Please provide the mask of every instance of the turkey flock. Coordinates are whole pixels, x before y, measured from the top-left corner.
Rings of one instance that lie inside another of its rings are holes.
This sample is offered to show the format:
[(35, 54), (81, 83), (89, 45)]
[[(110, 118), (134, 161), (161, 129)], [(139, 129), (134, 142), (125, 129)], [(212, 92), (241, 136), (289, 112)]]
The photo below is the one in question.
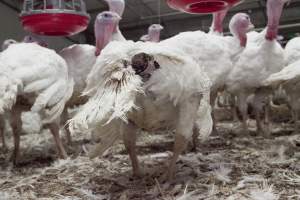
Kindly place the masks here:
[[(131, 160), (134, 176), (140, 176), (142, 172), (136, 152), (136, 141), (139, 130), (150, 132), (161, 130), (174, 130), (174, 146), (166, 176), (170, 180), (176, 173), (176, 160), (189, 144), (195, 149), (200, 140), (206, 140), (211, 133), (217, 134), (215, 111), (216, 101), (227, 94), (232, 112), (234, 116), (240, 115), (241, 135), (248, 134), (248, 106), (253, 106), (258, 133), (270, 138), (272, 131), (269, 113), (278, 92), (284, 96), (292, 114), (296, 132), (300, 104), (298, 94), (300, 87), (300, 38), (293, 38), (283, 49), (277, 40), (278, 29), (281, 15), (287, 0), (268, 0), (266, 5), (268, 21), (266, 28), (260, 32), (256, 32), (248, 14), (238, 13), (231, 18), (229, 25), (231, 36), (223, 36), (223, 22), (229, 9), (213, 14), (213, 22), (209, 32), (197, 31), (183, 32), (170, 38), (160, 41), (160, 32), (164, 29), (160, 24), (154, 24), (149, 27), (148, 33), (137, 42), (126, 40), (118, 26), (125, 8), (125, 0), (106, 0), (110, 10), (102, 12), (96, 17), (94, 25), (96, 42), (95, 46), (84, 44), (75, 44), (62, 50), (58, 53), (48, 48), (45, 42), (31, 36), (26, 36), (22, 42), (17, 42), (11, 39), (4, 41), (0, 55), (0, 111), (1, 137), (3, 149), (6, 148), (3, 124), (5, 118), (9, 119), (13, 131), (14, 147), (11, 159), (14, 164), (18, 164), (20, 157), (20, 132), (22, 127), (21, 112), (30, 111), (40, 116), (43, 127), (48, 128), (53, 135), (59, 157), (63, 159), (68, 157), (59, 133), (61, 129), (65, 129), (68, 145), (72, 145), (71, 135), (90, 133), (97, 142), (88, 153), (91, 158), (100, 156), (119, 139), (123, 139), (125, 147)], [(69, 116), (69, 108), (77, 108), (75, 116)], [(260, 119), (263, 114), (266, 121)]]

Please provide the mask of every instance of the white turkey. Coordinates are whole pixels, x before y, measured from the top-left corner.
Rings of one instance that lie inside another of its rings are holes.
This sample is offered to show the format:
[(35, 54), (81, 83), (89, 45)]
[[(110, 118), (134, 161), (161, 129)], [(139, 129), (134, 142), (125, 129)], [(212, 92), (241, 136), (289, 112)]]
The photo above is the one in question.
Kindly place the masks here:
[(175, 137), (174, 153), (170, 165), (168, 172), (169, 178), (173, 175), (176, 161), (179, 155), (185, 148), (188, 140), (192, 139), (193, 129), (196, 125), (197, 113), (201, 99), (209, 93), (210, 81), (200, 66), (191, 58), (179, 50), (159, 46), (157, 43), (149, 43), (125, 41), (125, 42), (112, 42), (103, 50), (87, 80), (88, 85), (84, 92), (90, 96), (88, 101), (70, 122), (71, 130), (82, 131), (96, 129), (98, 133), (106, 136), (103, 144), (102, 150), (113, 144), (115, 140), (123, 135), (125, 146), (130, 156), (132, 163), (134, 175), (140, 175), (140, 170), (135, 150), (136, 136), (136, 132), (142, 128), (148, 131), (154, 131), (160, 129), (172, 128), (176, 130)]
[(121, 18), (117, 13), (110, 11), (106, 11), (99, 14), (96, 19), (95, 22), (94, 28), (96, 40), (96, 48), (95, 55), (98, 56), (100, 55), (102, 49), (111, 41), (125, 41), (124, 37), (120, 37), (119, 34), (121, 32), (115, 32)]
[[(46, 47), (48, 46), (47, 42), (42, 39), (41, 37), (37, 36), (30, 35), (26, 35), (21, 42), (26, 43), (36, 43), (40, 45), (41, 46)], [(3, 41), (2, 46), (2, 51), (6, 50), (9, 46), (9, 45), (19, 43), (15, 40), (11, 39), (6, 39), (8, 40)]]
[(148, 29), (148, 33), (147, 35), (143, 35), (140, 39), (142, 41), (147, 42), (145, 41), (155, 42), (159, 42), (160, 40), (160, 36), (162, 29), (163, 31), (163, 26), (159, 24), (152, 24)]
[[(237, 118), (237, 114), (235, 104), (236, 97), (226, 91), (226, 88), (221, 88), (221, 89), (217, 91), (213, 91), (211, 101), (212, 110), (213, 126), (213, 133), (217, 133), (216, 123), (215, 114), (215, 108), (214, 110), (215, 102), (216, 98), (220, 95), (225, 95), (228, 93), (229, 96), (227, 96), (229, 105), (231, 107), (231, 111), (233, 115), (233, 118), (236, 122)], [(213, 35), (223, 36), (223, 22), (228, 12), (232, 7), (230, 4), (227, 8), (221, 11), (214, 13), (213, 14), (213, 19), (212, 24), (210, 28), (209, 34), (215, 34)], [(233, 63), (237, 60), (239, 53), (237, 53), (237, 54), (233, 56)], [(245, 37), (245, 39), (243, 39), (243, 43), (247, 42), (248, 38), (249, 37)], [(249, 28), (249, 31), (255, 26)], [(245, 47), (245, 44), (241, 45)]]
[[(163, 47), (171, 47), (175, 49), (184, 49), (184, 53), (191, 55), (197, 61), (199, 65), (203, 66), (208, 75), (213, 81), (213, 97), (211, 102), (214, 102), (218, 89), (223, 88), (225, 79), (238, 55), (243, 49), (247, 39), (246, 37), (246, 33), (253, 28), (251, 21), (248, 15), (243, 13), (237, 13), (232, 19), (230, 23), (230, 29), (234, 37), (225, 37), (212, 34), (207, 34), (200, 31), (182, 33), (170, 39), (163, 41), (158, 44)], [(202, 118), (204, 126), (201, 126), (199, 133), (202, 135), (209, 135), (211, 131), (211, 118)], [(220, 12), (214, 15), (216, 18), (214, 24), (223, 24), (217, 20), (223, 21), (226, 12)], [(199, 112), (207, 113), (206, 107), (200, 110)], [(95, 68), (91, 71), (90, 76), (94, 73)], [(195, 137), (194, 144), (196, 143), (196, 135)], [(208, 96), (207, 100), (210, 101)]]
[[(108, 11), (106, 11), (99, 14), (95, 22), (95, 27), (98, 28), (95, 35), (97, 43), (97, 48), (94, 46), (85, 44), (76, 44), (66, 48), (62, 50), (59, 54), (64, 58), (67, 63), (68, 67), (69, 76), (73, 77), (75, 84), (73, 93), (71, 98), (68, 102), (62, 116), (62, 123), (64, 124), (69, 119), (68, 112), (68, 108), (81, 105), (85, 103), (88, 97), (80, 96), (86, 85), (86, 79), (96, 61), (96, 55), (95, 57), (96, 48), (100, 52), (112, 39), (113, 31), (117, 26), (119, 22), (120, 18), (118, 14)], [(65, 129), (67, 136), (68, 143), (71, 143), (71, 139), (67, 125)]]
[[(22, 123), (26, 131), (31, 133), (32, 132), (40, 130), (42, 126), (40, 118), (38, 114), (30, 112), (26, 112), (28, 113), (23, 113), (26, 118), (23, 118)], [(7, 145), (6, 145), (4, 133), (5, 131), (5, 118), (7, 118), (9, 117), (5, 115), (1, 115), (0, 118), (0, 135), (3, 149), (5, 150), (7, 149)], [(47, 46), (47, 43), (39, 37), (32, 36), (30, 35), (26, 35), (22, 41), (24, 43), (36, 43), (42, 46)], [(17, 44), (18, 42), (12, 39), (8, 39), (4, 41), (2, 45), (2, 51), (6, 50), (11, 44)]]
[(11, 39), (8, 39), (4, 41), (2, 45), (2, 49), (1, 47), (2, 51), (3, 51), (7, 49), (11, 44), (14, 44), (19, 43), (15, 40)]
[[(120, 17), (122, 17), (124, 12), (125, 6), (125, 0), (104, 0), (108, 3), (109, 7), (109, 11), (117, 13)], [(112, 41), (126, 41), (126, 39), (123, 35), (120, 30), (119, 25), (117, 25), (117, 26), (114, 30), (113, 36), (112, 37)]]
[(300, 60), (300, 37), (296, 37), (296, 38), (291, 39), (287, 44), (284, 50), (285, 54), (285, 64), (286, 66), (291, 64), (299, 60)]
[(293, 39), (289, 41), (285, 49), (285, 59), (286, 57), (285, 63), (288, 65), (279, 72), (270, 75), (267, 80), (264, 81), (264, 85), (268, 86), (272, 86), (275, 88), (281, 86), (287, 93), (289, 97), (289, 106), (291, 107), (292, 117), (295, 124), (295, 132), (299, 131), (298, 126), (298, 114), (300, 110), (299, 92), (300, 90), (300, 37)]
[[(0, 134), (2, 146), (2, 149), (5, 150), (7, 149), (7, 147), (4, 133), (5, 129), (5, 117), (2, 113), (0, 116)], [(11, 39), (6, 39), (8, 40), (3, 41), (1, 48), (2, 51), (6, 50), (11, 44), (14, 44), (19, 43), (15, 40)]]
[(41, 115), (43, 118), (43, 122), (48, 125), (54, 137), (60, 158), (64, 158), (67, 156), (59, 136), (59, 126), (56, 122), (63, 110), (66, 102), (71, 96), (73, 89), (73, 81), (68, 75), (66, 62), (52, 50), (45, 48), (33, 43), (20, 43), (10, 45), (7, 49), (0, 54), (0, 114), (6, 112), (10, 112), (11, 116), (11, 123), (14, 139), (14, 151), (12, 157), (14, 163), (16, 164), (20, 155), (19, 148), (20, 136), (20, 132), (22, 125), (21, 116), (21, 112), (25, 110), (30, 110)]
[[(201, 31), (185, 32), (160, 42), (160, 45), (169, 46), (175, 49), (182, 49), (186, 53), (191, 56), (197, 61), (199, 65), (204, 67), (204, 70), (208, 75), (212, 82), (211, 95), (210, 101), (212, 107), (213, 107), (219, 90), (223, 90), (228, 74), (232, 69), (241, 52), (243, 51), (247, 41), (246, 33), (253, 28), (250, 18), (247, 14), (239, 13), (234, 15), (230, 21), (229, 27), (233, 37), (229, 36), (223, 37), (221, 33), (215, 34), (210, 33), (208, 34)], [(215, 13), (212, 27), (222, 24), (227, 11)], [(211, 30), (222, 31), (221, 27), (216, 27)]]
[(247, 46), (240, 56), (229, 76), (227, 82), (228, 90), (238, 96), (238, 104), (239, 108), (242, 113), (244, 131), (247, 132), (247, 104), (245, 104), (247, 98), (250, 94), (255, 93), (254, 103), (255, 107), (257, 126), (258, 132), (264, 132), (267, 136), (269, 133), (269, 129), (264, 130), (260, 118), (260, 112), (259, 112), (264, 104), (261, 100), (269, 102), (268, 98), (271, 91), (261, 87), (264, 80), (271, 74), (280, 71), (284, 65), (284, 53), (283, 49), (277, 41), (276, 41), (280, 17), (286, 0), (267, 0), (267, 9), (268, 23), (266, 29), (260, 33), (255, 33), (250, 37), (251, 41), (247, 42)]
[(23, 39), (23, 41), (21, 42), (26, 43), (36, 43), (43, 47), (48, 47), (48, 43), (40, 36), (34, 35), (26, 35)]
[[(207, 90), (209, 86), (207, 77), (205, 77), (205, 73), (200, 65), (205, 63), (200, 62), (182, 51), (182, 48), (175, 48), (171, 45), (169, 46), (164, 43), (140, 43), (126, 42), (118, 43), (112, 42), (102, 52), (88, 78), (85, 93), (91, 97), (88, 102), (83, 108), (71, 121), (71, 130), (87, 130), (96, 128), (99, 134), (105, 134), (104, 141), (96, 148), (96, 152), (91, 152), (94, 157), (96, 153), (100, 154), (116, 140), (119, 136), (119, 127), (124, 135), (124, 141), (132, 161), (134, 174), (138, 174), (139, 170), (136, 155), (134, 148), (135, 144), (135, 133), (138, 127), (151, 131), (169, 126), (176, 129), (174, 152), (169, 171), (170, 176), (173, 174), (175, 163), (179, 155), (185, 147), (187, 142), (192, 137), (193, 131), (199, 131), (204, 123), (210, 119), (210, 105), (206, 102), (210, 99), (207, 92), (204, 96), (201, 105), (190, 99), (195, 89), (200, 91)], [(244, 14), (238, 14), (233, 18), (231, 28), (239, 32), (247, 32), (251, 24), (248, 16)], [(129, 124), (124, 124), (119, 118), (124, 120), (129, 119)], [(142, 109), (135, 110), (135, 105)], [(144, 92), (147, 96), (138, 93)], [(206, 39), (200, 37), (202, 42)], [(209, 134), (210, 130), (204, 133)], [(198, 102), (201, 98), (197, 97)], [(145, 82), (143, 86), (141, 81)], [(229, 55), (227, 59), (231, 59)], [(185, 121), (189, 118), (189, 122)]]

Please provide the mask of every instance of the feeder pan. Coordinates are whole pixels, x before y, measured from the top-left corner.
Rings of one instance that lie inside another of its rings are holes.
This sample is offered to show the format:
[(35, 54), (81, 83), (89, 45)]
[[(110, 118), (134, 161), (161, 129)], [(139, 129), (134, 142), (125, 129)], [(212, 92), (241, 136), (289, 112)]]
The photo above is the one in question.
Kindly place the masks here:
[(236, 5), (242, 1), (240, 0), (167, 0), (167, 4), (172, 8), (183, 12), (194, 14), (208, 13), (212, 13), (220, 11), (226, 9), (229, 5), (233, 6)]
[(79, 33), (83, 31), (87, 28), (90, 18), (86, 11), (86, 8), (83, 0), (24, 0), (23, 10), (20, 15), (20, 19), (23, 27), (25, 30), (35, 34), (51, 36), (71, 36)]

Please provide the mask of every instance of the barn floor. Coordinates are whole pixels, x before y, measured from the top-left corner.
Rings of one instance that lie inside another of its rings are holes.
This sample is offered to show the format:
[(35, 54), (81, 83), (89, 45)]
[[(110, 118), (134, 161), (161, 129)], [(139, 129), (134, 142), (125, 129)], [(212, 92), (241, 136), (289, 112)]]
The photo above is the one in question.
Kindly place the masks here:
[[(19, 166), (14, 167), (7, 161), (11, 152), (0, 153), (0, 200), (55, 199), (75, 200), (79, 199), (96, 200), (112, 199), (125, 200), (151, 200), (155, 199), (170, 200), (199, 200), (203, 199), (212, 200), (267, 200), (286, 199), (295, 200), (300, 199), (300, 135), (293, 133), (291, 125), (276, 124), (272, 126), (273, 132), (271, 139), (265, 139), (255, 133), (253, 127), (249, 137), (237, 132), (236, 124), (223, 122), (218, 125), (219, 134), (214, 136), (199, 146), (196, 153), (189, 152), (181, 156), (177, 164), (177, 170), (176, 177), (172, 182), (166, 183), (161, 179), (166, 171), (166, 159), (171, 155), (172, 143), (172, 133), (160, 132), (150, 136), (142, 133), (138, 143), (138, 151), (145, 175), (141, 178), (132, 178), (130, 162), (122, 144), (117, 144), (105, 153), (104, 158), (100, 159), (89, 160), (86, 156), (84, 149), (89, 146), (89, 140), (78, 138), (68, 150), (70, 158), (66, 160), (57, 160), (50, 132), (44, 130), (42, 134), (23, 135), (21, 140), (23, 157)], [(9, 143), (11, 149), (13, 144), (10, 138)], [(251, 120), (251, 128), (255, 125)]]

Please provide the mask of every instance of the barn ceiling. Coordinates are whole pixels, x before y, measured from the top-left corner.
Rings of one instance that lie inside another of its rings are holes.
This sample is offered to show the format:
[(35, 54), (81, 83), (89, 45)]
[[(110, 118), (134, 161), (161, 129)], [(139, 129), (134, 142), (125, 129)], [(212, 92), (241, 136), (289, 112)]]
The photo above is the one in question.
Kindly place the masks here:
[[(120, 23), (121, 30), (128, 39), (138, 40), (141, 35), (145, 34), (149, 25), (153, 23), (161, 23), (165, 28), (162, 33), (162, 37), (165, 38), (169, 37), (183, 31), (193, 30), (197, 30), (199, 29), (207, 31), (209, 28), (211, 21), (211, 15), (194, 15), (182, 13), (172, 9), (167, 6), (165, 0), (126, 0), (126, 7), (125, 12)], [(300, 32), (300, 0), (292, 0), (290, 4), (285, 7), (281, 21), (280, 34), (288, 39), (296, 35)], [(237, 12), (244, 12), (249, 13), (256, 28), (263, 28), (266, 24), (266, 15), (265, 10), (266, 0), (245, 0), (244, 2), (232, 9), (226, 19), (224, 26), (226, 27), (231, 16)], [(94, 43), (93, 28), (93, 22), (98, 13), (108, 9), (107, 5), (104, 0), (85, 0), (88, 12), (91, 15), (92, 19), (88, 29), (82, 33), (88, 43)], [(6, 6), (9, 9), (14, 10), (17, 14), (22, 6), (22, 0), (0, 0), (0, 5)], [(76, 43), (76, 37), (68, 38)]]

